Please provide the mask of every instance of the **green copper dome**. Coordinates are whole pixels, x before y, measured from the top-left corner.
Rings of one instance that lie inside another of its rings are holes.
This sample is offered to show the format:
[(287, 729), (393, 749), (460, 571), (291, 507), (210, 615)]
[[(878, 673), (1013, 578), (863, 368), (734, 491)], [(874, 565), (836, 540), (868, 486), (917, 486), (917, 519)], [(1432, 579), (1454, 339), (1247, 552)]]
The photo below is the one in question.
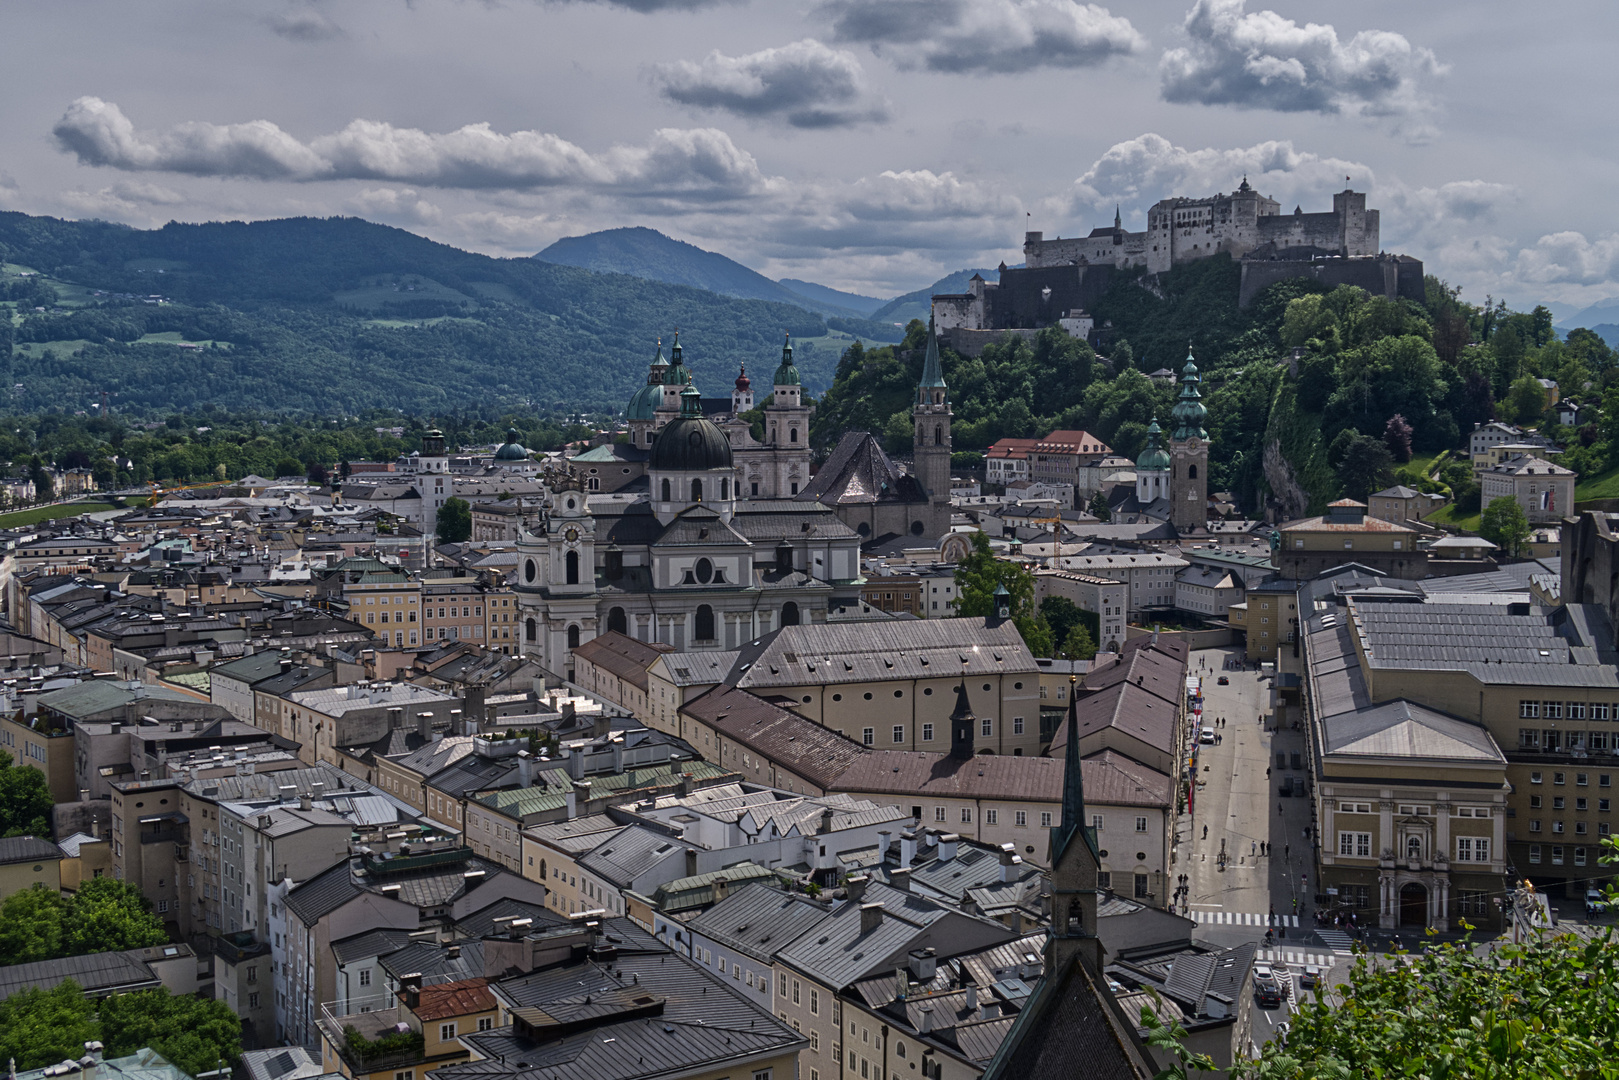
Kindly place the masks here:
[(625, 419), (633, 421), (647, 421), (655, 419), (655, 411), (662, 397), (658, 384), (649, 384), (642, 385), (631, 398), (625, 409)]
[(494, 461), (519, 461), (528, 460), (529, 452), (517, 442), (518, 432), (514, 426), (509, 428), (506, 434), (506, 441), (494, 454)]
[(1147, 431), (1148, 439), (1146, 447), (1136, 462), (1137, 471), (1170, 471), (1172, 464), (1170, 456), (1159, 444), (1161, 429), (1154, 418)]
[(773, 386), (801, 385), (801, 378), (793, 360), (793, 352), (789, 336), (783, 346), (781, 362), (774, 375)]
[(683, 363), (683, 352), (679, 340), (679, 333), (677, 329), (670, 351), (670, 365), (664, 370), (662, 381), (664, 385), (687, 385), (691, 380), (691, 372)]
[(1200, 376), (1190, 351), (1181, 378), (1182, 388), (1177, 402), (1172, 411), (1175, 427), (1172, 438), (1176, 440), (1195, 438), (1204, 439), (1208, 437), (1204, 425), (1208, 411), (1202, 403), (1199, 388)]

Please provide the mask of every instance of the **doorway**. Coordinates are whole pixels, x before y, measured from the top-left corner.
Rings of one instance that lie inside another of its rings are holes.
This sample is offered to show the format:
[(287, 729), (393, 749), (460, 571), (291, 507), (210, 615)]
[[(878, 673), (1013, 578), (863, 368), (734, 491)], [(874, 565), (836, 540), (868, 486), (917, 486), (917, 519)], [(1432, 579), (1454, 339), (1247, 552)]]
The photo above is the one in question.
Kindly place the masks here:
[(1400, 926), (1426, 927), (1428, 923), (1427, 914), (1427, 890), (1423, 885), (1416, 883), (1408, 883), (1401, 888), (1399, 896), (1400, 900)]

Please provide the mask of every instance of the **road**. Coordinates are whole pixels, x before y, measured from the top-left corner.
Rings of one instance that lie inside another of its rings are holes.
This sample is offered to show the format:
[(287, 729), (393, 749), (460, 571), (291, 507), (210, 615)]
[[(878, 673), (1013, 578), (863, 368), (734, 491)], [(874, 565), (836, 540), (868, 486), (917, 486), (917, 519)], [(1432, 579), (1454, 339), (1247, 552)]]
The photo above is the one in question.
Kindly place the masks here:
[[(1215, 728), (1221, 742), (1200, 747), (1198, 785), (1191, 816), (1182, 815), (1178, 829), (1179, 872), (1191, 875), (1184, 913), (1200, 922), (1197, 939), (1224, 947), (1251, 941), (1262, 943), (1267, 927), (1274, 924), (1278, 937), (1272, 950), (1262, 950), (1262, 956), (1286, 961), (1294, 977), (1307, 962), (1325, 967), (1342, 958), (1314, 932), (1309, 901), (1316, 893), (1309, 880), (1315, 871), (1305, 831), (1311, 817), (1308, 798), (1279, 796), (1284, 776), (1302, 777), (1303, 733), (1268, 731), (1269, 683), (1252, 670), (1224, 670), (1226, 660), (1241, 661), (1240, 649), (1197, 650), (1191, 657), (1192, 671), (1204, 677), (1205, 726)], [(1291, 1009), (1286, 1002), (1279, 1009), (1254, 1009), (1254, 1041), (1262, 1045)], [(1283, 753), (1286, 768), (1277, 768), (1276, 753)], [(1271, 855), (1259, 854), (1261, 844), (1270, 846)], [(1300, 756), (1300, 768), (1292, 768), (1294, 753)], [(1222, 870), (1219, 857), (1223, 850), (1228, 857)], [(1229, 685), (1218, 685), (1219, 676), (1227, 676)]]

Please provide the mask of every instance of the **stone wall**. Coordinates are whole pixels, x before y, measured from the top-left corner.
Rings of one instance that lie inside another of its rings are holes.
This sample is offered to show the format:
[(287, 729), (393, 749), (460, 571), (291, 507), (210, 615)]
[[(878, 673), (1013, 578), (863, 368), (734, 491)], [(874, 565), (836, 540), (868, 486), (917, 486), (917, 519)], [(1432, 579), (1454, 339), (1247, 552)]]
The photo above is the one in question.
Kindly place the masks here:
[(1376, 255), (1355, 257), (1277, 258), (1244, 258), (1241, 262), (1240, 306), (1246, 306), (1267, 287), (1280, 281), (1303, 277), (1310, 278), (1330, 289), (1340, 285), (1354, 285), (1373, 295), (1390, 299), (1405, 298), (1420, 302), (1424, 299), (1423, 262), (1408, 256)]

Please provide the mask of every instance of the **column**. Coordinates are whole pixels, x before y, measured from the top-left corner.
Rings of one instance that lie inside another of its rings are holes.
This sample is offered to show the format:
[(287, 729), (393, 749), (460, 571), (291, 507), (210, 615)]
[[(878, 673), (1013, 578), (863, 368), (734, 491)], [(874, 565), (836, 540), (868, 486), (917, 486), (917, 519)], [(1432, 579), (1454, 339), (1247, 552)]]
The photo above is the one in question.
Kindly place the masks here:
[(1385, 850), (1393, 850), (1396, 861), (1403, 855), (1398, 849), (1398, 842), (1394, 834), (1393, 826), (1394, 802), (1387, 798), (1382, 798), (1379, 803), (1379, 833), (1376, 839), (1376, 850), (1379, 856)]
[(1436, 864), (1441, 855), (1446, 861), (1447, 865), (1452, 858), (1450, 846), (1450, 832), (1449, 828), (1450, 814), (1450, 806), (1448, 802), (1440, 802), (1435, 805), (1435, 849), (1434, 856)]

